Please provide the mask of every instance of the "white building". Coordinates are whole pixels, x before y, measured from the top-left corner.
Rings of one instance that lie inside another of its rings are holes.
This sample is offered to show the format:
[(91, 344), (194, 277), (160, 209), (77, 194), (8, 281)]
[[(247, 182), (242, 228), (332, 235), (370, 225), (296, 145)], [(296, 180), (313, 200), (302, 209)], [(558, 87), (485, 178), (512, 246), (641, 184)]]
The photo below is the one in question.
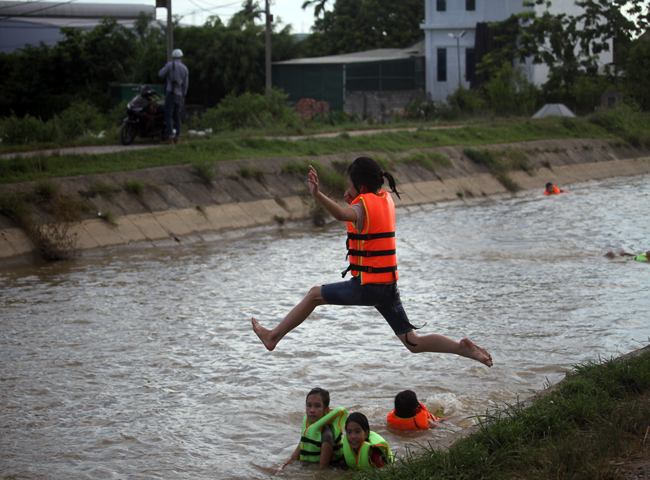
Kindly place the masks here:
[(141, 13), (152, 15), (155, 19), (155, 1), (149, 5), (119, 4), (82, 4), (69, 2), (45, 2), (37, 1), (0, 1), (0, 52), (9, 53), (28, 44), (36, 46), (43, 42), (50, 47), (66, 37), (60, 33), (60, 28), (67, 27), (88, 30), (95, 28), (105, 17), (115, 18), (119, 24), (131, 28)]
[[(523, 0), (425, 0), (425, 23), (420, 26), (425, 31), (426, 79), (426, 91), (432, 100), (443, 101), (461, 85), (468, 89), (475, 70), (477, 51), (485, 51), (485, 38), (481, 33), (487, 23), (505, 20), (512, 15), (534, 7), (523, 7)], [(582, 9), (574, 4), (575, 0), (554, 0), (549, 12), (553, 14), (563, 13), (576, 17), (582, 13)], [(525, 66), (529, 80), (539, 85), (545, 82), (549, 71), (546, 65), (533, 65), (530, 59)], [(610, 44), (610, 52), (601, 52), (600, 61), (606, 64), (613, 61), (613, 49)], [(539, 17), (546, 9), (541, 6), (534, 6)], [(477, 38), (477, 24), (479, 24), (479, 34)]]

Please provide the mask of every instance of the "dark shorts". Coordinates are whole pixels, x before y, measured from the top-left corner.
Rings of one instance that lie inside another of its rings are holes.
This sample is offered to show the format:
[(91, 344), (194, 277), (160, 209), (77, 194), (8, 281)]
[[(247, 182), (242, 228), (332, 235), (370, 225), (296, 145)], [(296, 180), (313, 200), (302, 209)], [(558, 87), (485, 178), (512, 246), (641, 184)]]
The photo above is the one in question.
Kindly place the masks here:
[(327, 304), (338, 305), (374, 306), (386, 320), (397, 336), (411, 332), (415, 329), (410, 323), (402, 305), (398, 288), (396, 283), (386, 285), (382, 284), (373, 284), (361, 285), (358, 277), (353, 277), (347, 281), (323, 285), (321, 289), (321, 295)]

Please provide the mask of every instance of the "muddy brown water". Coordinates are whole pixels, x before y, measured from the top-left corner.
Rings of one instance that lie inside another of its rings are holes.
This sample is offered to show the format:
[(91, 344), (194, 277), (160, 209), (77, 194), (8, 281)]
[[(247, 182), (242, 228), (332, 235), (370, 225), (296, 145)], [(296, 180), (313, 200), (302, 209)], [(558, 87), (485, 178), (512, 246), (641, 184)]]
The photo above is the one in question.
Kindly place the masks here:
[[(491, 352), (495, 365), (492, 369), (454, 355), (409, 354), (376, 311), (367, 308), (321, 307), (271, 353), (266, 351), (250, 329), (251, 316), (273, 326), (314, 285), (338, 281), (345, 266), (342, 224), (232, 233), (220, 241), (184, 246), (89, 254), (73, 262), (42, 265), (18, 265), (0, 269), (0, 430), (0, 474), (3, 478), (268, 479), (267, 468), (290, 455), (298, 442), (306, 392), (315, 385), (331, 390), (332, 405), (367, 414), (372, 428), (386, 438), (399, 456), (411, 445), (443, 437), (475, 423), (475, 416), (498, 403), (513, 402), (562, 379), (563, 371), (577, 363), (624, 354), (648, 343), (647, 295), (650, 265), (619, 258), (610, 261), (602, 256), (608, 250), (644, 251), (649, 249), (650, 175), (574, 184), (566, 195), (547, 197), (536, 191), (478, 200), (398, 209), (397, 222), (401, 294), (408, 315), (415, 324), (427, 323), (421, 333), (439, 333), (457, 339), (467, 336)], [(412, 388), (430, 410), (444, 409), (447, 421), (435, 430), (406, 435), (388, 430), (385, 420), (396, 392)], [(342, 468), (320, 472), (312, 466), (293, 463), (281, 475), (287, 479), (345, 477)]]

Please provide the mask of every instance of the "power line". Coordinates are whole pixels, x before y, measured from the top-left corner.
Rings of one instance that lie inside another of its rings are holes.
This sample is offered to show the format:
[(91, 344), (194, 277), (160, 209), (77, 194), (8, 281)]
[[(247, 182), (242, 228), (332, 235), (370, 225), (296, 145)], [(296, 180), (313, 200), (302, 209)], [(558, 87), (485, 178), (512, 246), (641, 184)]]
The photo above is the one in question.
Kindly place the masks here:
[(234, 2), (229, 4), (221, 5), (210, 8), (205, 8), (191, 0), (189, 0), (192, 4), (199, 8), (199, 10), (196, 10), (184, 15), (188, 15), (196, 13), (200, 11), (203, 11), (207, 13), (212, 13), (212, 11), (217, 9), (229, 7), (240, 4), (240, 2)]
[[(30, 4), (39, 3), (44, 1), (46, 0), (34, 0), (36, 1), (20, 2), (23, 4)], [(14, 4), (12, 5), (8, 5), (1, 7), (0, 6), (0, 10), (14, 8), (18, 5)]]
[[(3, 18), (0, 18), (0, 21), (5, 20), (11, 18), (18, 18), (22, 17), (29, 16), (35, 13), (53, 8), (63, 5), (66, 5), (77, 1), (79, 0), (70, 0), (66, 2), (58, 3), (39, 9), (24, 13), (19, 15), (15, 15), (7, 16)], [(31, 3), (33, 2), (28, 2)]]

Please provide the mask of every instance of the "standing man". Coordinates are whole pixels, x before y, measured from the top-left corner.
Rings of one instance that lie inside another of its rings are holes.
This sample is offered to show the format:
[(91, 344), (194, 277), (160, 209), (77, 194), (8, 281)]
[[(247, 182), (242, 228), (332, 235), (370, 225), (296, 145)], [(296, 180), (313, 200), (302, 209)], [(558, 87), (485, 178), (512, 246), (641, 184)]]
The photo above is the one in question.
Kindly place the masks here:
[[(172, 51), (172, 61), (167, 63), (158, 73), (159, 77), (167, 77), (165, 103), (165, 119), (168, 131), (168, 138), (162, 142), (166, 144), (177, 143), (179, 140), (181, 129), (180, 108), (184, 103), (184, 99), (187, 92), (188, 86), (189, 73), (187, 68), (182, 62), (183, 53), (179, 48)], [(176, 130), (176, 134), (174, 138), (173, 131), (174, 126)]]

